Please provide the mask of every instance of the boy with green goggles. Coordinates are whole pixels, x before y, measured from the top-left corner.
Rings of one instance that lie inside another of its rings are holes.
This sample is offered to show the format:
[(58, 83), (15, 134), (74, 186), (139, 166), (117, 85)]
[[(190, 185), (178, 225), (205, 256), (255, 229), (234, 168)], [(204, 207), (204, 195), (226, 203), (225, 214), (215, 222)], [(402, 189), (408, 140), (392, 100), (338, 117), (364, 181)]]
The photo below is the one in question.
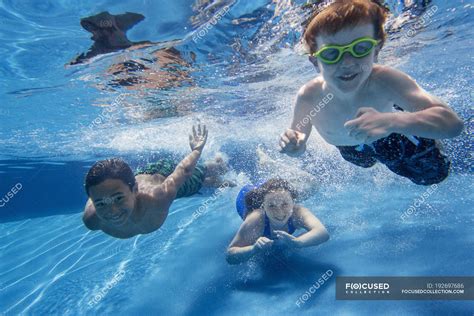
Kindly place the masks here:
[(463, 122), (446, 103), (422, 89), (414, 80), (404, 73), (391, 67), (375, 64), (379, 52), (383, 46), (386, 36), (383, 26), (387, 15), (387, 9), (381, 0), (335, 0), (325, 2), (311, 17), (304, 34), (304, 40), (309, 50), (309, 60), (320, 71), (320, 75), (303, 86), (298, 93), (291, 125), (280, 137), (281, 152), (297, 156), (305, 151), (308, 138), (314, 126), (324, 140), (337, 148), (344, 159), (358, 166), (368, 168), (379, 162), (385, 164), (392, 172), (409, 179), (416, 184), (427, 185), (442, 182), (448, 175), (451, 161), (440, 151), (439, 139), (455, 137), (463, 131)]

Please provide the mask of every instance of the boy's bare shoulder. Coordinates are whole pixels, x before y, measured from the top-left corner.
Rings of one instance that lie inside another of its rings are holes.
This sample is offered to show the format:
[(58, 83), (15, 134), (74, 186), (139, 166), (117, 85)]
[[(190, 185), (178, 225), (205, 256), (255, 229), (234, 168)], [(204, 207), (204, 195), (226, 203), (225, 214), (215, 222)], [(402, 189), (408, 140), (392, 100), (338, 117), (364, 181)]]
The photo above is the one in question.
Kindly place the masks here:
[(162, 226), (166, 219), (168, 215), (170, 206), (174, 200), (165, 194), (162, 199), (154, 195), (145, 193), (139, 193), (137, 197), (137, 205), (131, 219), (137, 229), (142, 233), (148, 233), (154, 231), (158, 228)]
[(388, 88), (393, 91), (398, 91), (412, 88), (416, 83), (410, 76), (403, 72), (389, 66), (381, 65), (375, 65), (373, 69), (372, 74), (373, 82), (377, 83), (375, 84), (384, 88)]
[(322, 93), (323, 88), (323, 81), (322, 77), (319, 76), (311, 80), (301, 87), (298, 92), (298, 100), (302, 102), (306, 101), (310, 102), (314, 102), (314, 99), (320, 97)]
[(91, 230), (97, 230), (101, 229), (100, 226), (99, 219), (95, 213), (95, 209), (94, 206), (90, 200), (89, 200), (86, 205), (84, 211), (83, 217), (83, 221), (86, 227)]

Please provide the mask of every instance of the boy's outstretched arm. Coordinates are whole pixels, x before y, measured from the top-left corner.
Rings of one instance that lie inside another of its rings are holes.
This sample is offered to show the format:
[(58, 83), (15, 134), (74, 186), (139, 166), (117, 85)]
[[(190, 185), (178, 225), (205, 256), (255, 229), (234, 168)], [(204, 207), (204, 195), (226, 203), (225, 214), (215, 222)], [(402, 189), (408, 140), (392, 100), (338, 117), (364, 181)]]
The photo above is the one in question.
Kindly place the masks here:
[(440, 139), (456, 137), (462, 132), (464, 126), (463, 122), (451, 108), (444, 102), (437, 97), (429, 94), (420, 87), (414, 80), (404, 73), (393, 68), (385, 67), (384, 68), (378, 79), (393, 103), (405, 110), (407, 112), (385, 113), (381, 113), (372, 108), (360, 108), (356, 118), (347, 122), (345, 126), (349, 129), (351, 135), (361, 140), (369, 142), (385, 136), (391, 133), (398, 133), (408, 135), (412, 135), (434, 139)]
[(311, 116), (309, 114), (311, 110), (311, 100), (308, 94), (306, 85), (299, 90), (294, 109), (291, 127), (281, 134), (279, 144), (281, 148), (281, 152), (291, 155), (301, 155), (306, 149), (306, 142), (311, 132), (312, 128)]
[(197, 128), (193, 125), (193, 134), (189, 136), (190, 145), (192, 152), (187, 156), (178, 164), (173, 173), (169, 175), (161, 185), (155, 190), (156, 195), (161, 197), (163, 193), (168, 197), (171, 197), (171, 202), (176, 196), (178, 190), (184, 183), (187, 180), (192, 176), (194, 169), (200, 157), (207, 140), (208, 132), (206, 126), (197, 125)]

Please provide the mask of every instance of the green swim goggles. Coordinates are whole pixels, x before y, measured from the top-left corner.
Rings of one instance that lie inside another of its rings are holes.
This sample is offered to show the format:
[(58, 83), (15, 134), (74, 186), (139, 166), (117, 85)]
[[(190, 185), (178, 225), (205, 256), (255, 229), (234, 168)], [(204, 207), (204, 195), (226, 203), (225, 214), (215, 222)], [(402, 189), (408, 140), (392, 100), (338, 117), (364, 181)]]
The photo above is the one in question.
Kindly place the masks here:
[(361, 58), (369, 55), (379, 42), (381, 42), (369, 37), (363, 37), (358, 39), (357, 39), (347, 45), (327, 45), (323, 47), (319, 50), (311, 55), (318, 58), (323, 62), (327, 64), (334, 64), (340, 61), (345, 52), (349, 52), (353, 56), (357, 58)]

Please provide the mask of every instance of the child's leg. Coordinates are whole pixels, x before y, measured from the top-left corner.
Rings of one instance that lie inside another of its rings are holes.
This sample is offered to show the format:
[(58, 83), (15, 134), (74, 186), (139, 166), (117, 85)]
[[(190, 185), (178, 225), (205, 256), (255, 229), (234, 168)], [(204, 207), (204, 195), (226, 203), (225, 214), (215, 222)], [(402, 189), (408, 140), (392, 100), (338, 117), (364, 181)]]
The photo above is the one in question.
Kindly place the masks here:
[(229, 167), (227, 163), (221, 155), (217, 154), (215, 158), (204, 163), (205, 171), (205, 181), (204, 185), (211, 187), (220, 187), (224, 185), (233, 187), (237, 185), (231, 181), (223, 179), (223, 176), (229, 171)]

